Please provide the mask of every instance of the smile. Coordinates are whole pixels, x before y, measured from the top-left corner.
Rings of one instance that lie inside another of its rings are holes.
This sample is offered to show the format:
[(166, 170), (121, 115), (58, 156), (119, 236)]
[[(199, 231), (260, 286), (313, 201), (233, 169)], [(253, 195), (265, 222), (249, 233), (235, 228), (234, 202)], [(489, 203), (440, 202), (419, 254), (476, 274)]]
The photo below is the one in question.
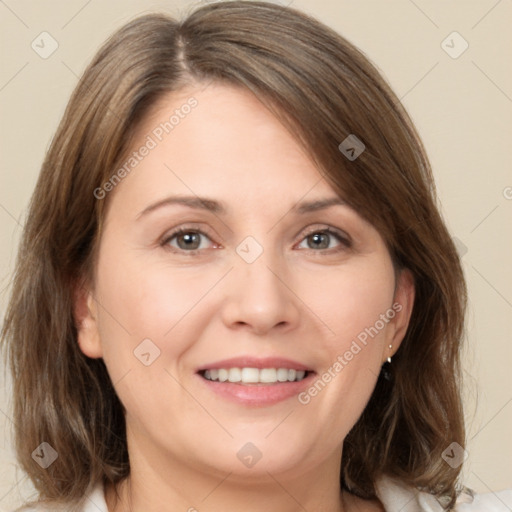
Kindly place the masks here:
[(308, 372), (304, 370), (300, 370), (283, 368), (257, 368), (247, 367), (239, 368), (235, 367), (233, 368), (228, 368), (208, 369), (200, 373), (206, 379), (212, 381), (246, 384), (270, 384), (290, 382), (299, 382), (305, 378)]

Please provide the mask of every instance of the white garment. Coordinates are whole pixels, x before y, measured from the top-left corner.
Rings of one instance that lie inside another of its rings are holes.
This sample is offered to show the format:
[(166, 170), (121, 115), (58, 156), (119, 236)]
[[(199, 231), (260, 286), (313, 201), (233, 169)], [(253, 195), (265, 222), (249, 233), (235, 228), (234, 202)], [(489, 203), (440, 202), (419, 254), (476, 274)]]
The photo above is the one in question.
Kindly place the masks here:
[[(404, 485), (396, 480), (387, 477), (380, 480), (376, 483), (377, 495), (384, 507), (386, 512), (443, 512), (443, 509), (435, 497), (427, 493), (420, 492)], [(477, 494), (471, 503), (464, 503), (462, 498), (458, 501), (454, 512), (512, 512), (512, 490), (507, 490), (494, 493)], [(88, 497), (82, 512), (108, 512), (104, 494), (103, 487), (99, 485)], [(55, 511), (55, 508), (38, 507), (22, 509), (18, 512), (45, 512), (49, 510)]]
[[(407, 486), (397, 480), (386, 477), (376, 482), (376, 492), (386, 511), (387, 512), (443, 512), (444, 509), (434, 496), (424, 492), (419, 491)], [(458, 500), (454, 512), (512, 512), (512, 490), (506, 490), (494, 493), (476, 494), (473, 499), (466, 495), (461, 495)]]

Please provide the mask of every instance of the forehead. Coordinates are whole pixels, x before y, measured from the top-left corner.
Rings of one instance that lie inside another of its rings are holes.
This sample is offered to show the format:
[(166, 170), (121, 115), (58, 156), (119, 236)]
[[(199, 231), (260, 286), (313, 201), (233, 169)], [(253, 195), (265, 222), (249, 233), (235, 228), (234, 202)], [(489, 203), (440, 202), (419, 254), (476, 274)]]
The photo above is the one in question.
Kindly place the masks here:
[(169, 93), (158, 101), (139, 125), (124, 163), (128, 172), (116, 188), (115, 195), (121, 197), (133, 207), (143, 207), (143, 203), (172, 193), (216, 197), (225, 202), (243, 204), (259, 210), (268, 203), (278, 206), (286, 196), (293, 202), (310, 195), (309, 199), (328, 193), (331, 197), (335, 193), (324, 179), (312, 160), (288, 129), (251, 92), (237, 87), (215, 84), (196, 86)]

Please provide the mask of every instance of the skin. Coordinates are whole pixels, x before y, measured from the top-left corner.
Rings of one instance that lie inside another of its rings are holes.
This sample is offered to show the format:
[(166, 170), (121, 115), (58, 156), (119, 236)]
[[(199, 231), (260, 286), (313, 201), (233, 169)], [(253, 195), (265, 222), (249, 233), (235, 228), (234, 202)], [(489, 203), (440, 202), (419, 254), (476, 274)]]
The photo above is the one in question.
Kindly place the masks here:
[[(176, 91), (162, 99), (140, 125), (132, 147), (139, 148), (150, 133), (193, 95), (199, 103), (111, 193), (92, 281), (76, 303), (81, 351), (92, 359), (102, 357), (125, 409), (131, 476), (118, 487), (119, 500), (107, 489), (109, 511), (201, 510), (209, 512), (279, 510), (366, 511), (383, 510), (378, 501), (364, 501), (339, 492), (339, 476), (343, 440), (360, 415), (373, 391), (382, 363), (397, 350), (407, 328), (415, 292), (409, 272), (395, 275), (391, 259), (380, 234), (348, 205), (338, 205), (302, 215), (291, 210), (296, 203), (337, 196), (290, 133), (251, 93), (234, 87), (213, 84)], [(403, 308), (306, 406), (293, 397), (269, 406), (256, 407), (233, 403), (211, 392), (195, 371), (201, 365), (241, 355), (278, 356), (300, 361), (321, 375), (348, 349), (355, 337), (398, 302)], [(225, 205), (224, 215), (173, 203), (142, 214), (149, 206), (174, 195), (209, 197)], [(134, 356), (135, 348), (147, 337), (160, 349), (160, 356), (147, 367)], [(183, 237), (168, 238), (174, 227), (205, 231), (195, 252), (183, 247)], [(248, 264), (235, 249), (249, 235), (264, 249), (259, 258)], [(240, 462), (236, 453), (249, 441), (263, 454), (251, 469)], [(310, 236), (329, 227), (340, 232), (350, 244), (328, 235), (319, 249)]]

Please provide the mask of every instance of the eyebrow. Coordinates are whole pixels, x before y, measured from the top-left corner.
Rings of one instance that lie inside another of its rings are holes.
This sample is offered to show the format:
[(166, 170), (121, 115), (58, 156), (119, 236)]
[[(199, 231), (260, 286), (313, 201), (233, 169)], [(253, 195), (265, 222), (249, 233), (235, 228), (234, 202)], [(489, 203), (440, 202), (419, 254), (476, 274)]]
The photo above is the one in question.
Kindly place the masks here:
[[(212, 212), (216, 214), (225, 215), (228, 209), (218, 201), (210, 198), (195, 196), (171, 196), (150, 205), (137, 215), (137, 219), (154, 211), (163, 207), (174, 205), (182, 205), (194, 209), (204, 210)], [(298, 203), (291, 208), (290, 212), (300, 214), (304, 214), (314, 212), (338, 205), (346, 206), (348, 204), (339, 197), (332, 197), (330, 198), (320, 199)]]

